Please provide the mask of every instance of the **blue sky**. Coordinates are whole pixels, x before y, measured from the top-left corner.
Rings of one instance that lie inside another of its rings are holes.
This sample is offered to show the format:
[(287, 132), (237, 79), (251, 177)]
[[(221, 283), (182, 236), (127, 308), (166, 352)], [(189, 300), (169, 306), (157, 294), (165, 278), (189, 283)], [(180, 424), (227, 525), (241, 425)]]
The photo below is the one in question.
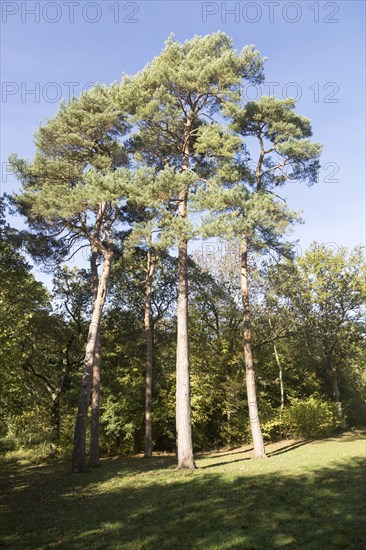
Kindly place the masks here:
[(242, 2), (152, 1), (129, 2), (110, 0), (91, 2), (83, 0), (72, 2), (58, 1), (19, 2), (2, 0), (1, 73), (2, 86), (1, 105), (1, 132), (2, 192), (14, 191), (19, 184), (7, 173), (6, 162), (11, 151), (30, 159), (34, 152), (33, 135), (40, 123), (56, 113), (59, 99), (69, 97), (72, 89), (77, 96), (88, 83), (118, 81), (123, 72), (132, 73), (140, 69), (162, 49), (164, 42), (172, 31), (181, 42), (193, 35), (221, 30), (231, 36), (237, 49), (253, 43), (268, 60), (265, 65), (266, 84), (259, 89), (252, 88), (245, 90), (249, 99), (274, 92), (279, 97), (298, 97), (297, 111), (312, 119), (314, 139), (323, 143), (322, 167), (318, 184), (312, 187), (290, 183), (283, 193), (292, 209), (302, 209), (305, 224), (296, 228), (294, 234), (303, 249), (313, 240), (350, 246), (365, 242), (365, 1), (315, 2)]

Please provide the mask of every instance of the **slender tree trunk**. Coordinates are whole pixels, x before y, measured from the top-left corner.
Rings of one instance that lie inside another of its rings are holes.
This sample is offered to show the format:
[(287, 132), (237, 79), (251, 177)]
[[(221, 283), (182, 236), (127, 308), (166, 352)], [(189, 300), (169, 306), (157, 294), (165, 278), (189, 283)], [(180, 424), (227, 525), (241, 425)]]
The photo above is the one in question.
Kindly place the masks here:
[(347, 428), (345, 417), (343, 412), (340, 393), (339, 389), (337, 371), (333, 364), (333, 360), (331, 356), (328, 356), (327, 359), (332, 386), (334, 399), (337, 405), (338, 415), (341, 427), (343, 430)]
[(151, 317), (152, 278), (153, 280), (154, 264), (151, 258), (151, 251), (149, 247), (147, 254), (146, 292), (145, 299), (145, 309), (144, 320), (146, 343), (147, 358), (146, 369), (145, 405), (145, 450), (144, 454), (145, 458), (150, 458), (152, 455), (153, 446), (152, 445), (152, 383), (153, 358), (153, 345)]
[(92, 391), (91, 412), (90, 439), (89, 467), (95, 467), (99, 466), (99, 437), (100, 429), (99, 431), (100, 419), (100, 398), (101, 376), (102, 353), (101, 348), (101, 334), (99, 329), (97, 337), (94, 356), (93, 369)]
[(251, 340), (251, 316), (249, 298), (248, 265), (248, 238), (244, 232), (242, 239), (241, 248), (241, 285), (243, 309), (244, 327), (243, 342), (244, 340), (244, 350), (246, 373), (246, 383), (249, 412), (250, 425), (254, 449), (254, 458), (266, 458), (262, 433), (259, 419), (256, 392), (254, 369)]
[(51, 415), (51, 444), (54, 450), (59, 443), (60, 437), (60, 394), (52, 394)]
[(104, 255), (103, 270), (98, 285), (97, 295), (94, 304), (91, 322), (90, 322), (85, 354), (83, 375), (81, 385), (78, 409), (75, 426), (72, 465), (72, 471), (77, 472), (82, 472), (86, 470), (86, 434), (88, 410), (95, 352), (100, 323), (103, 307), (105, 302), (107, 285), (109, 277), (112, 258), (112, 252), (106, 252)]
[[(281, 362), (279, 356), (276, 344), (275, 345), (275, 341), (273, 344), (274, 353), (278, 369), (279, 374), (280, 392), (280, 422), (282, 419), (282, 415), (285, 403), (284, 385), (283, 380), (283, 371)], [(271, 332), (271, 336), (272, 334), (272, 323), (270, 317), (268, 319)], [(280, 436), (282, 439), (282, 429), (280, 426)]]
[(284, 389), (283, 376), (283, 372), (282, 365), (280, 361), (279, 356), (275, 342), (273, 346), (274, 348), (274, 352), (279, 372), (280, 392), (280, 412), (281, 416), (284, 408)]
[[(177, 312), (177, 345), (176, 368), (176, 420), (177, 442), (178, 469), (195, 469), (193, 451), (191, 418), (190, 385), (189, 348), (188, 331), (188, 242), (185, 235), (179, 238), (178, 247), (178, 289)], [(188, 170), (189, 164), (189, 138), (192, 125), (192, 119), (188, 118), (185, 129), (182, 170)], [(181, 219), (185, 219), (187, 215), (187, 191), (183, 190), (179, 197), (180, 201), (178, 214)]]
[(280, 419), (279, 436), (281, 440), (282, 438), (282, 418), (285, 402), (283, 378), (283, 374), (282, 365), (279, 358), (279, 354), (278, 353), (276, 344), (274, 342), (273, 346), (274, 348), (274, 352), (279, 372), (280, 392), (280, 400), (281, 398), (280, 406), (279, 421)]

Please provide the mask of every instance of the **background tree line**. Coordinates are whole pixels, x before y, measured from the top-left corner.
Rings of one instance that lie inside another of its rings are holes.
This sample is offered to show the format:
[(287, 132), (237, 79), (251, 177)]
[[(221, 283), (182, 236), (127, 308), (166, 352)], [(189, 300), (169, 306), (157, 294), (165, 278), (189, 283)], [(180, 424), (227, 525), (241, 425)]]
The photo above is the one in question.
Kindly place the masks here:
[[(252, 292), (254, 352), (260, 412), (264, 437), (267, 441), (293, 435), (313, 437), (330, 431), (340, 425), (334, 403), (340, 403), (348, 427), (363, 425), (366, 411), (365, 330), (362, 308), (365, 300), (364, 276), (365, 264), (361, 249), (331, 251), (324, 245), (315, 242), (304, 256), (257, 270)], [(17, 232), (2, 223), (1, 243), (2, 269), (1, 361), (3, 369), (1, 385), (1, 445), (3, 451), (23, 447), (42, 447), (65, 456), (70, 456), (84, 345), (90, 311), (90, 273), (81, 269), (60, 267), (55, 275), (52, 296), (42, 284), (35, 281), (31, 268), (18, 249)], [(200, 251), (190, 261), (190, 347), (191, 361), (193, 444), (196, 451), (241, 444), (250, 440), (244, 377), (239, 277), (233, 253), (203, 258)], [(123, 258), (114, 264), (109, 298), (103, 321), (103, 385), (101, 407), (101, 448), (103, 453), (135, 453), (144, 451), (146, 344), (144, 336), (144, 252), (139, 249), (128, 263)], [(175, 373), (174, 348), (176, 336), (176, 257), (163, 256), (156, 270), (152, 296), (152, 327), (154, 347), (153, 439), (155, 451), (175, 451)], [(329, 370), (329, 339), (333, 342), (331, 363), (336, 370)], [(337, 394), (334, 387), (334, 371), (337, 377)], [(283, 398), (280, 385), (280, 368), (282, 373)], [(349, 276), (356, 288), (347, 286)], [(294, 271), (299, 279), (293, 284)], [(330, 309), (324, 314), (325, 303)]]

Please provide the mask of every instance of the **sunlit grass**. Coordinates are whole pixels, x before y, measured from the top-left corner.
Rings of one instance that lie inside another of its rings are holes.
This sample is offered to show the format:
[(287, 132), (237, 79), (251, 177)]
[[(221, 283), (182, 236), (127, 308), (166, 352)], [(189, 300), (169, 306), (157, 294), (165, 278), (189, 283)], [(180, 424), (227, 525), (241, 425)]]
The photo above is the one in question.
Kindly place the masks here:
[(23, 466), (14, 458), (5, 464), (1, 484), (5, 495), (1, 501), (2, 548), (27, 549), (94, 549), (158, 550), (162, 549), (227, 550), (286, 548), (342, 549), (365, 548), (366, 483), (365, 478), (366, 440), (363, 434), (358, 433), (312, 442), (289, 442), (268, 446), (269, 459), (252, 461), (250, 448), (201, 454), (197, 458), (198, 470), (191, 472), (176, 471), (174, 457), (159, 456), (147, 461), (140, 457), (105, 460), (102, 467), (85, 474), (70, 474), (68, 463)]

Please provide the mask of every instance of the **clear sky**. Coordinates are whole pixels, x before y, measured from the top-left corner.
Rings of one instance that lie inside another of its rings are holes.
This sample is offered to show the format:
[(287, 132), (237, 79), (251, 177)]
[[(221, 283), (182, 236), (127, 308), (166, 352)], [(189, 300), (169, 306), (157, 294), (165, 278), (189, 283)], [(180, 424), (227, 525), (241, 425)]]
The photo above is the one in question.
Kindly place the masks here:
[(280, 1), (242, 2), (160, 1), (150, 0), (133, 2), (113, 0), (95, 1), (1, 1), (1, 35), (1, 163), (2, 167), (1, 190), (9, 193), (17, 188), (18, 184), (12, 175), (7, 174), (7, 159), (11, 151), (30, 159), (34, 152), (33, 135), (40, 123), (56, 113), (60, 99), (76, 95), (93, 82), (108, 83), (119, 80), (123, 72), (132, 73), (140, 69), (161, 50), (167, 37), (173, 32), (178, 40), (182, 41), (196, 35), (221, 30), (231, 36), (237, 49), (252, 43), (268, 59), (265, 65), (266, 83), (259, 88), (246, 88), (247, 99), (275, 93), (279, 97), (298, 97), (297, 111), (312, 119), (314, 139), (323, 143), (322, 167), (318, 184), (310, 188), (297, 184), (289, 184), (283, 192), (291, 208), (303, 210), (304, 225), (297, 227), (294, 234), (304, 248), (313, 240), (350, 246), (365, 242), (365, 1), (316, 2), (312, 1), (284, 2)]

